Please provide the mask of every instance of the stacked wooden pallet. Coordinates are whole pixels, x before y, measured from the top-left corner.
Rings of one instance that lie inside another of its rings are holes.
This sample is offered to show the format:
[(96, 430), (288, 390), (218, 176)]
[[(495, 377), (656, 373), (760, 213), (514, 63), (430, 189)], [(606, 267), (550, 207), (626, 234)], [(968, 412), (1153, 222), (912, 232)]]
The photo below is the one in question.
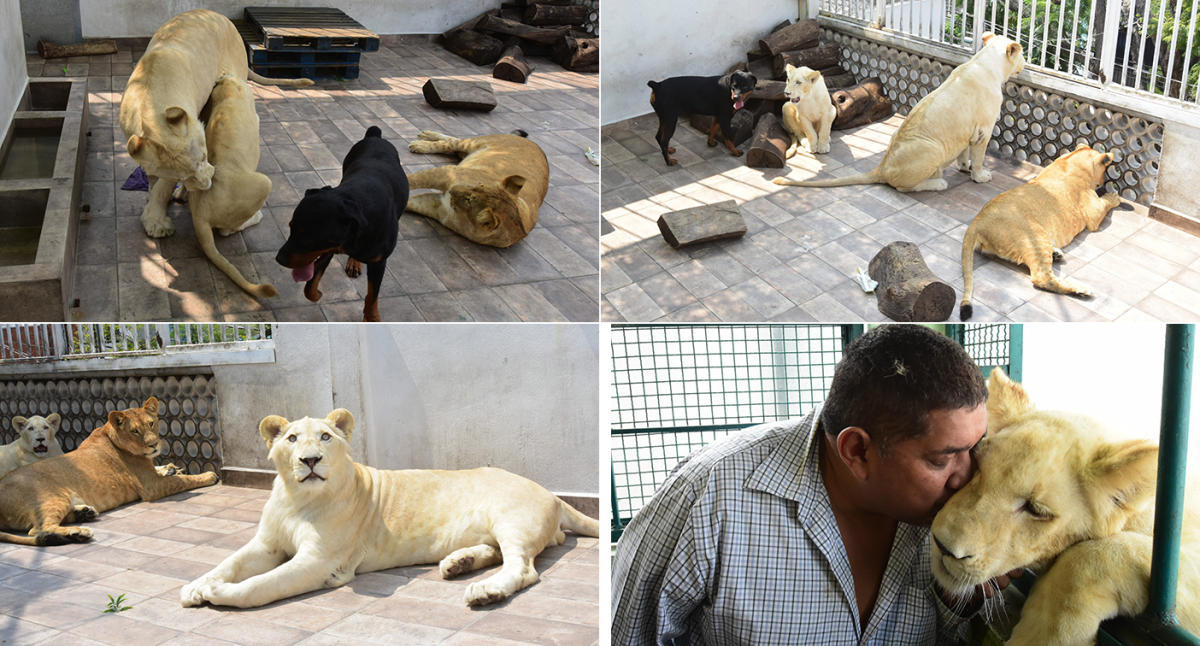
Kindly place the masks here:
[(251, 69), (264, 76), (280, 78), (341, 79), (356, 79), (359, 75), (359, 61), (362, 52), (378, 51), (380, 44), (380, 38), (338, 9), (317, 7), (247, 7), (244, 11), (244, 20), (235, 22), (246, 44)]

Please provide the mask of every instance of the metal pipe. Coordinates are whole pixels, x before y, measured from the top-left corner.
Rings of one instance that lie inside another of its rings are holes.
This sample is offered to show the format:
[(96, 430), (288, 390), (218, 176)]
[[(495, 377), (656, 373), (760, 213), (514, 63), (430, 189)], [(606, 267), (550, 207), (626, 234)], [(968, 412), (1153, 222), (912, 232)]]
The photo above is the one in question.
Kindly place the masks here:
[(1147, 609), (1149, 615), (1165, 624), (1176, 624), (1175, 608), (1186, 472), (1188, 427), (1195, 332), (1194, 324), (1172, 324), (1167, 326), (1164, 359), (1162, 398), (1152, 565), (1150, 583), (1150, 599)]

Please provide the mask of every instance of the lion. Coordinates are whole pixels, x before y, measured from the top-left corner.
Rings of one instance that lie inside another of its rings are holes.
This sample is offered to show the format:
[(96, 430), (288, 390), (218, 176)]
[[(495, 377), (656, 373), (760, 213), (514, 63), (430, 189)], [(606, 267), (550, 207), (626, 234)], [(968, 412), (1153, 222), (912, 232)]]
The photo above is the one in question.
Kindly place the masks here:
[(11, 418), (12, 428), (18, 432), (18, 439), (0, 447), (0, 477), (18, 468), (46, 458), (64, 454), (55, 437), (60, 426), (61, 418), (59, 414), (53, 413), (46, 417), (34, 416), (27, 418), (19, 416)]
[(815, 154), (828, 153), (830, 149), (830, 131), (837, 114), (821, 72), (804, 66), (797, 67), (789, 63), (785, 66), (786, 78), (785, 92), (789, 99), (782, 108), (783, 124), (791, 139), (791, 144), (785, 154), (785, 158), (792, 158), (801, 148), (801, 137), (806, 141), (804, 148), (809, 152)]
[(37, 462), (12, 472), (0, 479), (0, 528), (29, 533), (25, 536), (0, 531), (0, 542), (42, 546), (89, 541), (93, 536), (89, 528), (61, 526), (65, 522), (87, 522), (95, 519), (99, 513), (136, 500), (152, 501), (183, 491), (217, 483), (217, 474), (182, 475), (156, 468), (152, 460), (162, 451), (158, 427), (158, 400), (150, 396), (141, 407), (109, 412), (106, 424), (94, 430), (73, 452)]
[(455, 232), (477, 243), (498, 247), (509, 247), (524, 238), (537, 223), (538, 211), (548, 190), (549, 169), (546, 156), (537, 144), (520, 135), (500, 134), (460, 139), (425, 130), (409, 146), (410, 151), (417, 153), (457, 153), (462, 160), (455, 166), (445, 166), (422, 170), (408, 176), (410, 189), (431, 188), (442, 192), (411, 196), (406, 209), (433, 219)]
[(973, 262), (975, 249), (1029, 267), (1033, 286), (1058, 293), (1090, 297), (1093, 293), (1088, 287), (1053, 273), (1053, 261), (1063, 256), (1061, 249), (1083, 230), (1096, 231), (1106, 216), (1120, 201), (1115, 192), (1097, 196), (1096, 189), (1103, 184), (1107, 169), (1114, 159), (1111, 153), (1101, 153), (1081, 142), (1074, 151), (1058, 158), (1028, 183), (1004, 192), (989, 201), (971, 223), (965, 233), (962, 248), (964, 287), (959, 317), (966, 321), (972, 314)]
[(534, 482), (494, 467), (459, 471), (428, 470), (380, 470), (351, 461), (348, 441), (355, 422), (351, 412), (337, 408), (323, 419), (305, 418), (291, 422), (274, 414), (263, 419), (258, 426), (278, 473), (254, 538), (212, 570), (181, 589), (181, 604), (186, 607), (207, 603), (244, 608), (255, 607), (314, 590), (346, 584), (359, 573), (438, 561), (441, 577), (448, 578), (502, 562), (499, 572), (466, 587), (465, 600), (472, 607), (501, 601), (539, 580), (533, 561), (546, 545), (564, 543), (564, 529), (587, 536), (598, 537), (598, 521), (582, 514)]
[(942, 84), (918, 102), (892, 138), (879, 166), (869, 172), (835, 179), (799, 181), (778, 177), (773, 180), (776, 184), (793, 186), (826, 187), (862, 184), (886, 183), (901, 192), (946, 190), (948, 183), (941, 176), (943, 169), (956, 158), (960, 170), (970, 171), (973, 181), (981, 183), (991, 181), (990, 171), (983, 167), (985, 153), (1002, 106), (1003, 86), (1007, 78), (1020, 72), (1024, 65), (1020, 44), (989, 32), (982, 35), (983, 47), (970, 59), (956, 68)]
[(218, 79), (227, 73), (244, 82), (247, 78), (261, 84), (297, 87), (313, 85), (310, 79), (270, 79), (249, 70), (245, 45), (235, 26), (228, 18), (214, 11), (199, 9), (178, 14), (158, 29), (133, 70), (122, 96), (119, 118), (125, 136), (127, 153), (146, 171), (150, 185), (148, 202), (141, 218), (147, 235), (158, 238), (170, 235), (175, 231), (165, 211), (175, 184), (179, 180), (191, 191), (208, 190), (215, 168), (208, 162), (204, 128), (198, 117)]
[[(1094, 644), (1100, 622), (1111, 617), (1136, 615), (1146, 609), (1151, 562), (1153, 514), (1158, 448), (1147, 440), (1108, 440), (1099, 421), (1080, 414), (1037, 410), (1022, 387), (997, 369), (989, 376), (988, 435), (977, 447), (978, 471), (965, 487), (952, 496), (936, 516), (931, 529), (931, 567), (937, 582), (953, 596), (967, 599), (975, 587), (1013, 569), (1027, 567), (1040, 573), (1008, 642), (1008, 646), (1080, 646)], [(1184, 520), (1177, 611), (1181, 624), (1193, 632), (1200, 630), (1200, 582), (1194, 577), (1200, 562), (1200, 544), (1195, 513), (1189, 510)]]

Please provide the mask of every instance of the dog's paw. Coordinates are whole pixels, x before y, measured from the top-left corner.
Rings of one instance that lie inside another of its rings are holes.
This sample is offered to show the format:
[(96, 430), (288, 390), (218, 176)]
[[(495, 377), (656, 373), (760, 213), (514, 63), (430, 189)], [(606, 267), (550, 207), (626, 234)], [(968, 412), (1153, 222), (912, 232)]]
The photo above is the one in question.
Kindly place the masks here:
[(977, 171), (972, 171), (971, 176), (973, 181), (977, 183), (986, 183), (990, 181), (992, 177), (991, 173), (987, 168), (982, 168)]
[(464, 598), (465, 602), (470, 606), (481, 606), (496, 603), (505, 600), (510, 595), (503, 590), (500, 586), (487, 580), (468, 585)]
[(743, 155), (743, 151), (736, 149), (730, 152), (731, 156), (737, 157), (741, 157)]
[(348, 258), (345, 267), (345, 274), (350, 278), (356, 278), (361, 275), (362, 263), (352, 258)]

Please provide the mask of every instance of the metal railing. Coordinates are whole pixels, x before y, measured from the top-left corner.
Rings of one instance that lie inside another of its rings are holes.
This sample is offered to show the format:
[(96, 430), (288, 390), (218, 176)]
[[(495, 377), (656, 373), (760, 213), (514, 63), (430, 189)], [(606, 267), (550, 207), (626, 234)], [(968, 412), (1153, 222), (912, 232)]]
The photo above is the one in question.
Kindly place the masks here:
[(170, 350), (207, 350), (252, 345), (272, 339), (273, 330), (271, 324), (134, 324), (130, 323), (82, 324), (0, 324), (0, 364), (61, 360), (162, 354)]
[(1101, 85), (1115, 84), (1149, 95), (1171, 98), (1181, 103), (1196, 104), (1200, 95), (1200, 0), (819, 0), (819, 10), (824, 14), (885, 29), (970, 52), (979, 48), (982, 34), (988, 31), (1009, 37), (1022, 45), (1027, 64), (1074, 79)]

